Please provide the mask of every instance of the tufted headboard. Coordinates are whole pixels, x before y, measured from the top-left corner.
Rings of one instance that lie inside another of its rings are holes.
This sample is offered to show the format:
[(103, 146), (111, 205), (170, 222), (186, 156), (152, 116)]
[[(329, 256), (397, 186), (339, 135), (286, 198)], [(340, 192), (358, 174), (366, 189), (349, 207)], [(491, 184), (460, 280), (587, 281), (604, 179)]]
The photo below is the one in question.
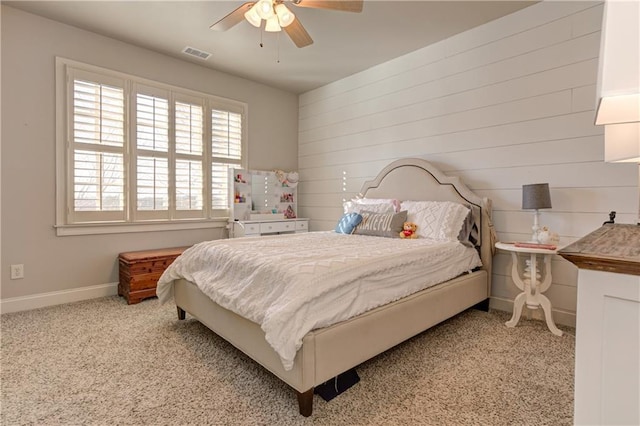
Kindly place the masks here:
[(360, 196), (368, 198), (393, 198), (403, 201), (409, 200), (424, 201), (450, 201), (462, 203), (471, 208), (474, 224), (477, 231), (477, 245), (483, 265), (482, 269), (487, 270), (490, 290), (492, 262), (495, 240), (493, 228), (491, 221), (491, 204), (490, 200), (482, 198), (469, 189), (457, 176), (447, 176), (426, 160), (417, 158), (406, 158), (394, 161), (380, 171), (376, 178), (364, 183)]

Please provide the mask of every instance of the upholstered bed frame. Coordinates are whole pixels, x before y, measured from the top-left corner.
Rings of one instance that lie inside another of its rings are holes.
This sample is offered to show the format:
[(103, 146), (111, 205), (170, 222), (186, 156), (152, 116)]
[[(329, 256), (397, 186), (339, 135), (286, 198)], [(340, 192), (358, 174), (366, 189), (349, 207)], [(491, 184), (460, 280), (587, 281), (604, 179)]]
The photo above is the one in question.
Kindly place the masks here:
[(479, 232), (477, 246), (484, 266), (480, 269), (432, 287), (329, 327), (311, 331), (304, 337), (302, 346), (295, 358), (293, 370), (285, 371), (279, 357), (266, 341), (260, 326), (216, 304), (193, 284), (185, 280), (175, 281), (174, 294), (180, 320), (185, 318), (185, 311), (249, 356), (297, 391), (300, 412), (304, 417), (312, 414), (313, 388), (425, 330), (475, 305), (488, 309), (488, 301), (491, 284), (492, 248), (490, 207), (457, 178), (446, 176), (422, 159), (401, 159), (386, 166), (374, 180), (365, 182), (361, 195), (370, 198), (395, 198), (401, 200), (431, 200), (460, 202), (472, 207), (474, 222)]

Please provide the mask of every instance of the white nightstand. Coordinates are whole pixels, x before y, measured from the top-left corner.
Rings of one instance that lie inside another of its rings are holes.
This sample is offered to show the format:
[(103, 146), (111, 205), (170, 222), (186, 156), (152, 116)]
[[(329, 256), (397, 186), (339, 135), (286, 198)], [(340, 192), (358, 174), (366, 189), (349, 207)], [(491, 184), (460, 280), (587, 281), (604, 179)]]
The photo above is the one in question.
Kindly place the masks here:
[[(512, 278), (515, 284), (522, 292), (514, 299), (513, 315), (511, 319), (505, 324), (509, 327), (515, 327), (519, 320), (525, 303), (529, 309), (537, 309), (541, 306), (544, 312), (547, 325), (551, 332), (556, 335), (562, 336), (562, 331), (557, 328), (552, 318), (551, 309), (551, 304), (548, 298), (542, 294), (550, 287), (552, 279), (551, 272), (551, 259), (552, 255), (556, 254), (557, 250), (517, 247), (513, 244), (497, 242), (495, 248), (510, 252), (512, 257)], [(521, 268), (519, 268), (519, 252), (528, 256), (529, 262), (524, 265), (521, 273)], [(538, 268), (538, 256), (543, 257), (544, 267), (544, 275)]]

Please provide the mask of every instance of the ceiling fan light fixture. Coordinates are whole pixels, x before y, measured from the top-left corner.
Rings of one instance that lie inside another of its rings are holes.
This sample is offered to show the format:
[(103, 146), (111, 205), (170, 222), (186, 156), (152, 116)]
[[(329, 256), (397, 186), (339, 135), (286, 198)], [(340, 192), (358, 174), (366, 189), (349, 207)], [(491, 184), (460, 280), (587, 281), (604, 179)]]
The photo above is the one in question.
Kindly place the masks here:
[(245, 19), (252, 25), (256, 27), (260, 27), (261, 25), (262, 20), (260, 16), (257, 11), (257, 4), (254, 4), (244, 15)]
[(281, 3), (275, 6), (275, 11), (277, 15), (279, 24), (282, 27), (286, 27), (291, 24), (295, 20), (295, 15), (283, 4)]
[(273, 8), (272, 0), (260, 0), (256, 3), (255, 7), (257, 7), (257, 14), (263, 19), (267, 20), (271, 17), (275, 15)]
[(278, 16), (274, 15), (272, 16), (266, 20), (265, 31), (270, 32), (277, 32), (281, 31), (281, 28), (278, 22)]

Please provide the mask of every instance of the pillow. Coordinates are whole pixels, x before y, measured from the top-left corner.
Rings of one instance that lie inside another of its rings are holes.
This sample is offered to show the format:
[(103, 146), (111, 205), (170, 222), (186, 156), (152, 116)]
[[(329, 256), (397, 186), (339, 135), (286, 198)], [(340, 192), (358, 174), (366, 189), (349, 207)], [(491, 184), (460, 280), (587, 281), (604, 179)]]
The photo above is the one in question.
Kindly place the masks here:
[(367, 205), (376, 204), (390, 204), (394, 206), (396, 212), (400, 212), (400, 201), (397, 199), (375, 198), (356, 198), (351, 200), (359, 204)]
[(348, 204), (346, 203), (345, 209), (345, 213), (360, 213), (367, 211), (373, 213), (395, 213), (394, 205), (386, 204), (370, 204), (366, 205), (360, 204)]
[(355, 213), (347, 213), (342, 216), (335, 228), (335, 233), (349, 234), (353, 233), (355, 227), (362, 221), (362, 217), (360, 214), (353, 212)]
[(399, 211), (400, 203), (397, 199), (384, 199), (362, 198), (357, 198), (343, 203), (344, 213), (358, 212), (365, 211), (370, 211), (378, 213), (397, 212)]
[(418, 227), (417, 231), (418, 237), (432, 239), (438, 241), (458, 241), (458, 238), (461, 234), (462, 229), (470, 209), (462, 204), (448, 201), (403, 201), (401, 205), (402, 209), (407, 211), (408, 221), (416, 223)]
[(404, 222), (407, 221), (407, 211), (402, 211), (398, 213), (380, 213), (365, 211), (361, 212), (362, 220), (360, 224), (355, 229), (353, 233), (360, 235), (379, 236), (393, 238), (400, 238), (398, 234), (402, 231)]
[(464, 244), (472, 247), (475, 245), (475, 241), (472, 241), (472, 233), (474, 229), (474, 224), (472, 211), (470, 209), (464, 220), (458, 236), (458, 240)]

